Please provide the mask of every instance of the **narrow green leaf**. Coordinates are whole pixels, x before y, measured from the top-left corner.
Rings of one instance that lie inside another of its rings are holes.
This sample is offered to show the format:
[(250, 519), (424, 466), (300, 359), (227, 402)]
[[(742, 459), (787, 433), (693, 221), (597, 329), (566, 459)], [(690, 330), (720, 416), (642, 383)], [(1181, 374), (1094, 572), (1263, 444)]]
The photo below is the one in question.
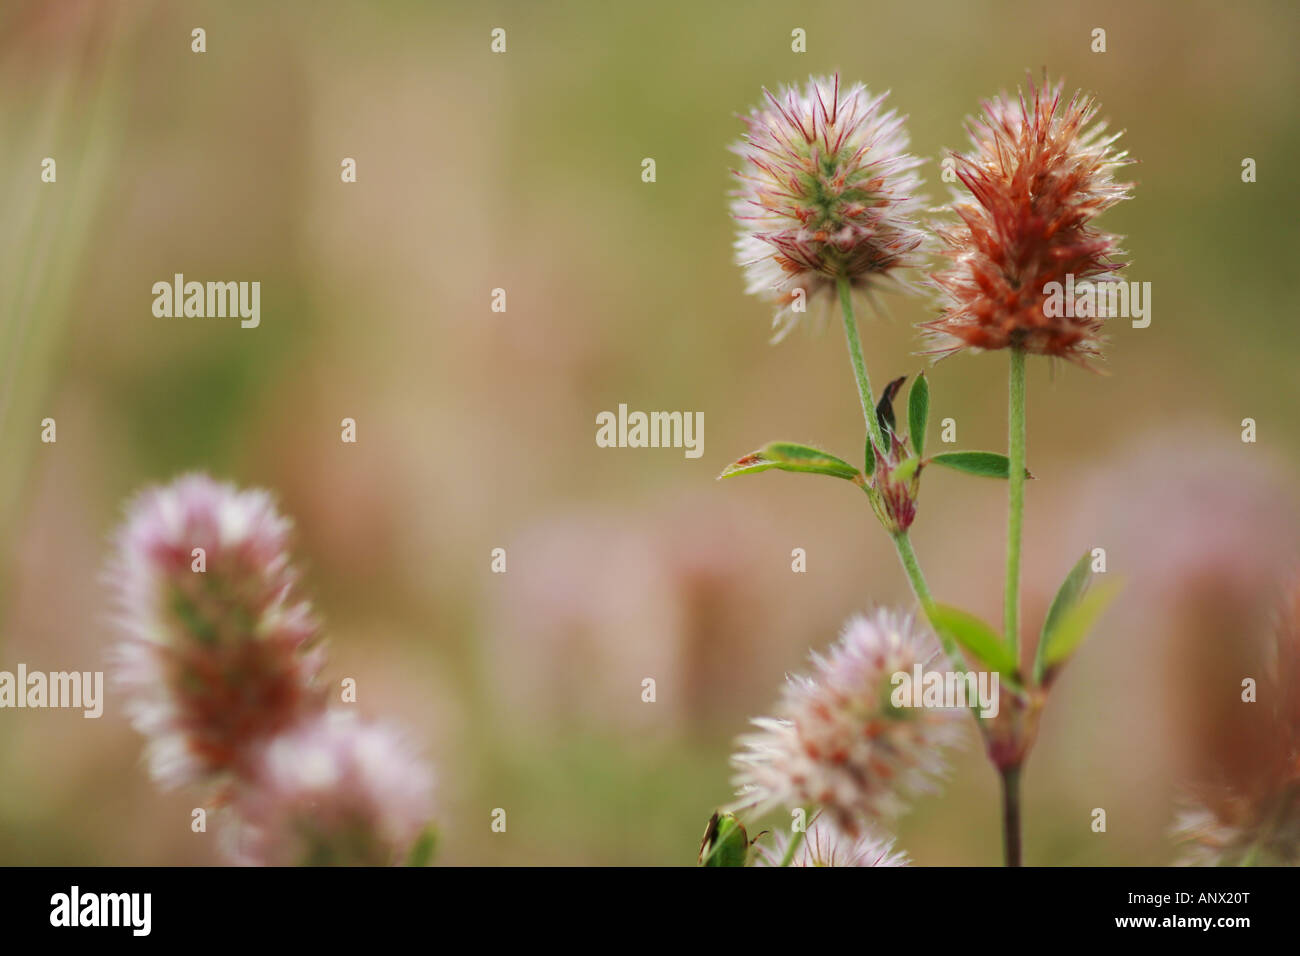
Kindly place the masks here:
[(909, 434), (913, 451), (919, 456), (923, 456), (929, 409), (929, 387), (924, 371), (915, 380), (909, 392), (908, 406)]
[(1063, 612), (1055, 623), (1043, 655), (1043, 663), (1046, 671), (1050, 672), (1070, 657), (1118, 593), (1121, 586), (1118, 581), (1112, 580), (1089, 589), (1070, 607)]
[(866, 475), (871, 477), (875, 472), (875, 454), (870, 433), (865, 438), (865, 450), (864, 457), (865, 461)]
[(429, 866), (433, 858), (437, 843), (437, 832), (431, 824), (423, 830), (409, 852), (406, 866), (417, 867), (425, 867)]
[(931, 615), (932, 623), (947, 634), (986, 667), (1013, 680), (1018, 680), (1016, 660), (1001, 638), (991, 627), (975, 616), (948, 605), (936, 604)]
[(1059, 626), (1061, 620), (1070, 609), (1077, 604), (1086, 589), (1090, 579), (1090, 563), (1092, 559), (1091, 552), (1085, 552), (1068, 573), (1055, 596), (1044, 621), (1041, 633), (1040, 647), (1046, 648), (1050, 642), (1050, 637)]
[(725, 478), (775, 469), (784, 471), (822, 474), (850, 480), (861, 478), (858, 470), (846, 462), (823, 451), (796, 443), (774, 442), (738, 460), (725, 469), (718, 478)]
[[(1000, 454), (989, 452), (948, 452), (933, 456), (929, 461), (958, 471), (983, 477), (1008, 478), (1010, 469), (1008, 457)], [(1033, 478), (1032, 474), (1026, 468), (1025, 478)]]

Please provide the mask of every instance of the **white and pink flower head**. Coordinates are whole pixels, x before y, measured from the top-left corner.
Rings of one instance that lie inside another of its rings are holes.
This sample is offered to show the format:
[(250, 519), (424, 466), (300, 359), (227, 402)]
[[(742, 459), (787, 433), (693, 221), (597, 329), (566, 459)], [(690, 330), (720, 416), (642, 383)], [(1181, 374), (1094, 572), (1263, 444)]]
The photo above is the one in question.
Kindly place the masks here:
[(413, 846), (420, 839), (432, 815), (433, 773), (395, 728), (363, 721), (345, 711), (330, 711), (257, 747), (246, 778), (239, 785), (232, 806), (235, 819), (232, 854), (238, 862), (259, 865), (395, 865), (405, 862)]
[[(822, 814), (817, 814), (808, 824), (806, 832), (790, 857), (789, 866), (800, 867), (902, 867), (910, 864), (907, 854), (893, 849), (895, 842), (892, 838), (873, 835), (868, 833), (858, 836), (847, 835)], [(780, 829), (774, 834), (772, 847), (756, 844), (755, 866), (780, 866), (785, 857), (794, 834), (786, 829)]]
[(910, 616), (879, 608), (871, 617), (852, 617), (827, 655), (812, 654), (813, 675), (789, 677), (774, 717), (754, 719), (758, 731), (739, 738), (743, 749), (733, 757), (739, 796), (729, 809), (752, 809), (758, 814), (777, 807), (821, 807), (837, 827), (850, 835), (860, 835), (864, 824), (898, 816), (912, 797), (932, 791), (945, 770), (945, 752), (961, 735), (961, 711), (943, 708), (897, 708), (891, 703), (894, 673), (913, 674), (916, 665), (927, 671), (946, 660), (933, 636), (919, 629)]
[(308, 603), (297, 594), (297, 577), (287, 555), (291, 523), (278, 513), (269, 495), (261, 490), (242, 490), (193, 473), (164, 486), (147, 489), (133, 499), (118, 533), (108, 580), (116, 593), (117, 621), (125, 639), (117, 648), (118, 682), (131, 696), (127, 709), (136, 728), (148, 738), (151, 772), (165, 787), (219, 778), (235, 771), (250, 746), (324, 707), (323, 693), (315, 683), (321, 663), (317, 626)]
[(922, 183), (915, 171), (922, 161), (906, 152), (908, 141), (902, 117), (882, 106), (887, 95), (873, 96), (859, 83), (842, 90), (838, 76), (810, 79), (803, 90), (786, 86), (774, 94), (764, 89), (765, 102), (742, 118), (748, 131), (732, 149), (744, 159), (731, 211), (738, 224), (736, 258), (747, 274), (747, 291), (775, 304), (775, 341), (784, 337), (815, 298), (826, 293), (833, 298), (839, 279), (847, 279), (854, 288), (871, 289), (889, 279), (898, 280), (900, 270), (921, 265), (918, 252), (926, 236), (916, 223), (924, 203), (916, 194)]

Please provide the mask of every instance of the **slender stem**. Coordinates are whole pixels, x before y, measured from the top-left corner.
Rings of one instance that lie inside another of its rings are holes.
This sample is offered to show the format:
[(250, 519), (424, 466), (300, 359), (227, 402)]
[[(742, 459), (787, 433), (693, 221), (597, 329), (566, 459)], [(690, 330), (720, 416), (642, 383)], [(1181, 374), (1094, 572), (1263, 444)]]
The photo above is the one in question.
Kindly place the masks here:
[[(842, 278), (837, 281), (846, 337), (868, 432), (878, 455), (888, 450), (875, 410), (874, 398), (859, 337), (847, 279)], [(914, 592), (927, 618), (931, 617), (933, 601), (907, 532), (896, 532), (892, 537), (899, 557)], [(950, 648), (951, 639), (946, 639), (945, 648), (957, 662), (955, 643)]]
[[(920, 603), (920, 607), (933, 624), (933, 610), (935, 610), (935, 601), (930, 592), (930, 585), (926, 585), (926, 577), (920, 569), (920, 563), (917, 558), (917, 553), (911, 545), (911, 536), (904, 530), (893, 535), (894, 549), (898, 551), (898, 561), (902, 562), (902, 568), (906, 573), (912, 591)], [(957, 645), (948, 646), (953, 641), (942, 632), (938, 632), (944, 640), (944, 649), (951, 656), (957, 652)], [(953, 657), (954, 662), (959, 661), (960, 657)]]
[[(1019, 348), (1012, 348), (1010, 358), (1008, 418), (1009, 499), (1004, 616), (1006, 639), (1013, 654), (1018, 660), (1019, 638), (1019, 601), (1026, 448), (1026, 401), (1025, 352)], [(1021, 866), (1021, 768), (1015, 765), (1001, 768), (1003, 813), (1004, 857), (1007, 867)]]
[[(910, 535), (906, 531), (895, 533), (892, 537), (899, 557), (914, 592), (927, 618), (932, 617), (933, 599), (910, 540)], [(952, 651), (956, 649), (954, 644)]]
[(837, 283), (846, 337), (860, 397), (861, 404), (869, 435), (878, 454), (888, 450), (875, 411), (875, 399), (867, 371), (860, 342), (850, 294), (850, 285), (848, 279), (840, 278)]
[(1004, 614), (1004, 628), (1009, 646), (1014, 654), (1018, 654), (1019, 638), (1019, 597), (1022, 527), (1023, 522), (1026, 442), (1025, 353), (1021, 348), (1011, 348), (1008, 415), (1009, 419), (1009, 504)]
[[(837, 280), (846, 337), (868, 432), (878, 455), (888, 449), (875, 411), (874, 398), (859, 337), (851, 299), (849, 282), (843, 278)], [(963, 659), (953, 639), (933, 621), (934, 602), (907, 532), (901, 531), (891, 535), (899, 558), (914, 593), (923, 611), (931, 622), (954, 666), (960, 668)]]
[(793, 832), (779, 865), (782, 868), (790, 866), (796, 853), (804, 840), (807, 826), (811, 825), (810, 815), (805, 807), (804, 820), (804, 828)]
[(1021, 833), (1021, 772), (1019, 766), (1012, 766), (1001, 769), (1002, 785), (1003, 830), (1004, 842), (1004, 864), (1009, 867), (1018, 867), (1022, 865)]
[[(964, 659), (955, 641), (946, 629), (940, 627), (934, 618), (935, 605), (907, 532), (899, 532), (891, 536), (899, 557), (915, 595), (950, 661), (954, 671), (962, 671), (964, 664)], [(978, 714), (978, 706), (972, 706), (972, 714), (978, 728), (986, 738), (990, 732), (986, 723)]]

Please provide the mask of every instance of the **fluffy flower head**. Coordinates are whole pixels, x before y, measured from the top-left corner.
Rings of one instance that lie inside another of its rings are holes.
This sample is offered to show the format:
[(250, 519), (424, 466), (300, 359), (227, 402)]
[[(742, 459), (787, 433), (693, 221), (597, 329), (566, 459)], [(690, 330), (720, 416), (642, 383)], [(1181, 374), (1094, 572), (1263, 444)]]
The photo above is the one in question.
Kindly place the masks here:
[(393, 865), (403, 863), (432, 816), (433, 775), (397, 731), (383, 725), (362, 722), (346, 711), (330, 711), (259, 746), (233, 804), (235, 816), (231, 853), (239, 862), (258, 865)]
[[(1115, 170), (1131, 161), (1113, 147), (1120, 134), (1108, 132), (1104, 121), (1094, 122), (1098, 107), (1092, 98), (1077, 92), (1067, 103), (1062, 100), (1062, 84), (1034, 86), (1031, 80), (1028, 95), (1014, 98), (1004, 94), (983, 104), (983, 116), (968, 122), (972, 150), (968, 155), (954, 154), (957, 177), (970, 195), (955, 197), (953, 209), (960, 221), (950, 228), (937, 230), (952, 265), (932, 277), (943, 296), (943, 316), (927, 325), (935, 352), (942, 354), (966, 348), (997, 349), (1013, 347), (1083, 363), (1100, 354), (1102, 319), (1094, 315), (1077, 283), (1093, 283), (1102, 294), (1124, 264), (1118, 260), (1118, 237), (1094, 229), (1090, 222), (1101, 212), (1129, 196), (1131, 184), (1114, 182)], [(1045, 290), (1050, 283), (1060, 283), (1061, 294)]]
[(838, 278), (846, 278), (856, 287), (867, 287), (897, 273), (900, 268), (919, 265), (916, 253), (924, 238), (915, 221), (922, 202), (915, 194), (921, 183), (915, 172), (921, 161), (905, 152), (908, 142), (901, 117), (883, 107), (885, 95), (873, 97), (860, 83), (842, 91), (838, 75), (831, 78), (811, 78), (804, 89), (783, 88), (776, 94), (763, 90), (766, 101), (743, 118), (748, 132), (732, 149), (743, 158), (743, 168), (735, 172), (741, 186), (733, 195), (733, 214), (739, 226), (735, 257), (747, 274), (747, 291), (767, 299), (778, 307), (773, 321), (777, 340), (784, 337), (811, 299), (824, 292), (834, 293)]
[(863, 821), (894, 817), (904, 809), (908, 798), (931, 790), (944, 769), (944, 750), (956, 742), (961, 732), (959, 711), (935, 708), (900, 708), (892, 705), (893, 675), (902, 672), (912, 675), (916, 666), (929, 671), (931, 662), (944, 659), (934, 638), (920, 630), (909, 616), (881, 609), (871, 616), (851, 618), (838, 641), (826, 655), (812, 654), (813, 675), (789, 677), (774, 717), (754, 719), (758, 731), (739, 738), (743, 749), (733, 757), (739, 796), (732, 808), (764, 812), (774, 807), (821, 806), (838, 828), (853, 836), (860, 833)]
[[(808, 826), (788, 865), (798, 867), (897, 867), (910, 865), (907, 853), (893, 851), (894, 839), (865, 834), (857, 837), (849, 835), (838, 829), (823, 814), (818, 814)], [(780, 866), (794, 834), (782, 828), (775, 834), (772, 847), (756, 846), (755, 866)]]
[(107, 577), (114, 589), (123, 641), (117, 648), (118, 682), (131, 694), (128, 709), (136, 728), (148, 737), (151, 768), (158, 782), (171, 786), (219, 776), (235, 769), (249, 745), (324, 706), (314, 681), (320, 665), (319, 653), (312, 648), (318, 633), (309, 605), (295, 595), (296, 577), (287, 557), (289, 522), (279, 515), (265, 491), (241, 491), (196, 473), (142, 492), (131, 504), (116, 539), (115, 557)]

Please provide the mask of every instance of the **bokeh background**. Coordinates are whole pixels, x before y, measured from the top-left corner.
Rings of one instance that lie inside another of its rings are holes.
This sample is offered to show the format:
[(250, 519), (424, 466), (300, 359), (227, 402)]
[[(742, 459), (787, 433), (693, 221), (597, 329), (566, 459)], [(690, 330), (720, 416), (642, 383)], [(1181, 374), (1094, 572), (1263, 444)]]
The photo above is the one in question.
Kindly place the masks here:
[[(877, 603), (909, 605), (905, 580), (863, 497), (847, 484), (779, 474), (715, 483), (724, 464), (774, 437), (811, 442), (851, 457), (861, 446), (861, 420), (840, 330), (814, 325), (771, 347), (766, 306), (743, 295), (726, 203), (737, 118), (769, 87), (832, 71), (893, 93), (938, 204), (941, 151), (964, 144), (961, 122), (980, 100), (1044, 68), (1096, 93), (1135, 158), (1136, 196), (1101, 221), (1127, 238), (1131, 279), (1153, 284), (1153, 324), (1142, 331), (1114, 321), (1106, 375), (1031, 363), (1024, 625), (1034, 635), (1057, 583), (1080, 552), (1099, 545), (1128, 586), (1054, 692), (1026, 777), (1028, 863), (1163, 864), (1176, 856), (1167, 834), (1180, 788), (1250, 753), (1237, 704), (1241, 676), (1256, 673), (1275, 591), (1300, 545), (1295, 156), (1300, 152), (1297, 9), (1289, 3), (813, 3), (89, 2), (6, 0), (0, 25), (0, 669), (107, 669), (106, 541), (132, 491), (194, 469), (273, 491), (298, 527), (296, 555), (329, 630), (331, 679), (357, 678), (361, 711), (403, 720), (439, 769), (440, 863), (691, 864), (710, 811), (729, 797), (731, 740), (848, 615)], [(217, 861), (214, 838), (189, 832), (193, 795), (158, 793), (140, 763), (141, 745), (112, 694), (99, 722), (68, 711), (0, 711), (0, 864), (191, 864)], [(930, 472), (913, 538), (937, 596), (999, 619), (1005, 501), (1000, 483)], [(943, 795), (922, 801), (899, 825), (900, 844), (921, 864), (998, 863), (996, 780), (972, 738)], [(961, 448), (1005, 449), (1005, 357), (949, 359), (932, 372), (933, 419), (956, 418)], [(595, 413), (619, 405), (705, 412), (704, 455), (595, 447)], [(262, 324), (153, 317), (151, 285), (174, 275), (262, 282)], [(890, 296), (892, 318), (863, 321), (876, 382), (924, 368), (914, 324), (932, 314), (929, 302)], [(491, 28), (507, 29), (508, 53), (489, 53)], [(359, 183), (340, 183), (341, 158), (357, 159)], [(358, 444), (340, 443), (341, 418), (358, 421)], [(489, 832), (493, 807), (508, 809), (508, 833)], [(1090, 832), (1091, 808), (1107, 808), (1108, 833)], [(57, 444), (39, 442), (43, 417), (57, 419)], [(508, 573), (490, 573), (494, 547), (507, 548)], [(657, 679), (658, 702), (641, 703), (641, 678)], [(39, 181), (44, 156), (57, 159), (57, 184)], [(792, 548), (807, 549), (808, 573), (791, 573)], [(1242, 418), (1258, 421), (1258, 443), (1241, 443)], [(1242, 158), (1258, 161), (1258, 183), (1241, 182)], [(1107, 53), (1089, 52), (1093, 28), (1107, 30)], [(190, 52), (192, 28), (207, 30), (207, 53)], [(793, 28), (806, 29), (808, 53), (790, 52)], [(489, 311), (495, 287), (507, 289), (508, 312)], [(640, 181), (645, 156), (657, 160), (657, 183)]]

